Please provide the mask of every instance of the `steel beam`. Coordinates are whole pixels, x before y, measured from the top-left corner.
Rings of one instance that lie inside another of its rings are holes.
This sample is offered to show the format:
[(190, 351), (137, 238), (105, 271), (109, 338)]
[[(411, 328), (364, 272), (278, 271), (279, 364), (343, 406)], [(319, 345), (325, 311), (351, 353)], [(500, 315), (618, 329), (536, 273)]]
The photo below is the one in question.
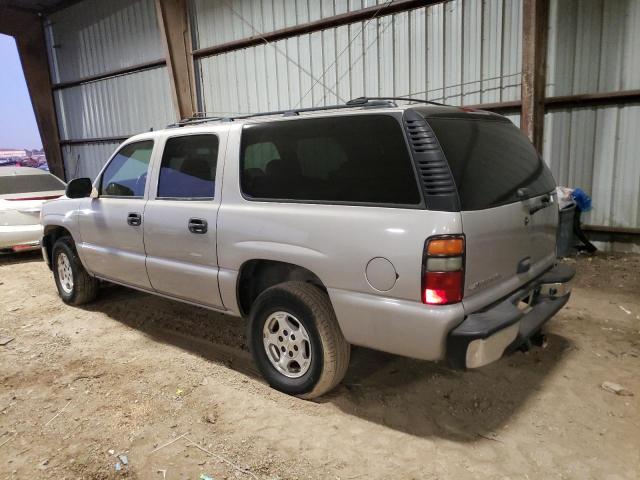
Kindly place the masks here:
[(195, 113), (195, 88), (193, 58), (191, 54), (191, 43), (186, 0), (155, 0), (158, 22), (164, 46), (166, 62), (169, 71), (173, 100), (178, 120), (190, 117)]
[(13, 36), (16, 41), (17, 47), (43, 147), (51, 172), (60, 178), (65, 179), (64, 168), (60, 146), (57, 122), (50, 75), (42, 20), (37, 15), (7, 7), (0, 7), (0, 32)]
[(545, 103), (548, 109), (585, 107), (595, 106), (618, 105), (632, 103), (640, 103), (640, 89), (635, 90), (626, 90), (610, 92), (603, 92), (562, 96), (549, 97), (545, 99)]
[(78, 78), (80, 79), (69, 81), (56, 83), (52, 85), (53, 90), (57, 90), (82, 85), (88, 83), (106, 79), (121, 75), (130, 74), (154, 68), (162, 67), (166, 64), (165, 59), (161, 59), (157, 60), (134, 65), (89, 76)]
[(523, 0), (523, 48), (521, 98), (522, 102), (521, 115), (521, 128), (532, 142), (538, 151), (542, 151), (544, 127), (544, 114), (545, 92), (548, 11), (548, 0)]

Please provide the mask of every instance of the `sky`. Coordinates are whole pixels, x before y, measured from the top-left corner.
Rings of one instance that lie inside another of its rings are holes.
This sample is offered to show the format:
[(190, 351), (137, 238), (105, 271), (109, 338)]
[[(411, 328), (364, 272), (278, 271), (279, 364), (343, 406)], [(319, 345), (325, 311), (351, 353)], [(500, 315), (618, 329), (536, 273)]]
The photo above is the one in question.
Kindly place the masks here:
[(42, 145), (20, 61), (14, 39), (9, 36), (0, 34), (0, 148), (39, 149)]

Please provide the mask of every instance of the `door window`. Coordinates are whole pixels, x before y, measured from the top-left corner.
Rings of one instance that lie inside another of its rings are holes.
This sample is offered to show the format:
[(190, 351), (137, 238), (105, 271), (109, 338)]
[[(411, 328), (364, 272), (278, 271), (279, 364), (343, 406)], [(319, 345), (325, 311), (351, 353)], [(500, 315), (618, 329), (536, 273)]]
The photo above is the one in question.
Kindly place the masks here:
[(127, 145), (122, 148), (111, 161), (105, 170), (102, 176), (100, 194), (107, 196), (130, 197), (144, 197), (147, 174), (153, 147), (153, 140), (132, 143)]
[(213, 198), (215, 191), (215, 177), (219, 142), (217, 136), (208, 134), (202, 135), (192, 135), (169, 138), (166, 143), (162, 159), (158, 185), (157, 198), (171, 198), (194, 199)]

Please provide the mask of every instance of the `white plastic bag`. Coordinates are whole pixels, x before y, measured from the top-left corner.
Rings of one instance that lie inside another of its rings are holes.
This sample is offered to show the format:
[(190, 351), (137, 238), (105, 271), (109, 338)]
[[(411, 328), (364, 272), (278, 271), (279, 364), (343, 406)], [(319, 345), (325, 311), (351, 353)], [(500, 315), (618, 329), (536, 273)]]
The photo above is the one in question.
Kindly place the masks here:
[(559, 208), (562, 209), (575, 204), (574, 199), (573, 201), (572, 195), (573, 189), (568, 187), (557, 186), (556, 191), (558, 200)]

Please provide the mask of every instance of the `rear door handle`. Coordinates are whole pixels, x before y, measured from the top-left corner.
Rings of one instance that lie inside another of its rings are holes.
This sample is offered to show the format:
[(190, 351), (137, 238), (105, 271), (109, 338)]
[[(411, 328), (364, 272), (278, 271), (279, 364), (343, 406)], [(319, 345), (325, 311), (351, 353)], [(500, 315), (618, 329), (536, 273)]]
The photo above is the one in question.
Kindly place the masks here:
[(191, 233), (198, 234), (203, 234), (207, 233), (208, 229), (208, 224), (206, 220), (199, 218), (190, 218), (188, 224), (188, 228)]
[(134, 212), (130, 212), (127, 217), (127, 223), (132, 226), (140, 226), (142, 222), (142, 217), (140, 213)]
[(541, 198), (541, 203), (538, 205), (530, 208), (529, 210), (529, 214), (532, 215), (536, 213), (536, 212), (545, 208), (549, 206), (551, 201), (551, 199), (549, 195), (545, 196)]

